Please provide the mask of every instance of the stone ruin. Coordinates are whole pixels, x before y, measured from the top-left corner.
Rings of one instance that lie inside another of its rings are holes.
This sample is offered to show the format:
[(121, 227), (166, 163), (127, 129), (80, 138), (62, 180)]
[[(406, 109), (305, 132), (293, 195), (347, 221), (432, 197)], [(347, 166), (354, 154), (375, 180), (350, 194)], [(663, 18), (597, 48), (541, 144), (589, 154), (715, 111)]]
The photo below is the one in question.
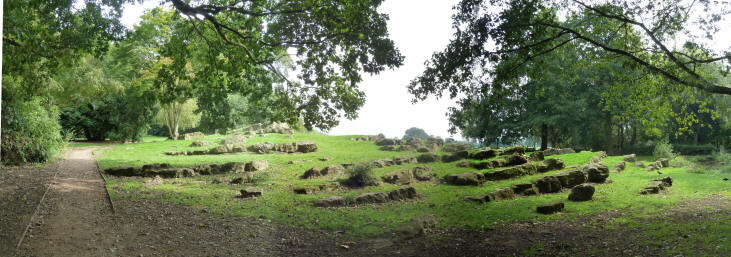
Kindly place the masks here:
[[(229, 173), (248, 173), (260, 171), (265, 171), (268, 167), (268, 162), (265, 160), (254, 160), (249, 162), (233, 162), (222, 164), (208, 164), (198, 165), (192, 168), (176, 168), (169, 164), (165, 163), (150, 164), (144, 165), (140, 168), (130, 167), (122, 167), (104, 169), (104, 173), (115, 176), (128, 176), (151, 177), (159, 176), (163, 178), (173, 178), (192, 177), (202, 175), (209, 175)], [(253, 179), (253, 173), (247, 175), (251, 175), (250, 178)]]
[(387, 192), (378, 192), (364, 193), (354, 197), (352, 201), (348, 201), (344, 196), (331, 196), (320, 199), (314, 202), (313, 205), (317, 207), (345, 207), (351, 205), (358, 205), (384, 203), (394, 201), (399, 201), (417, 198), (417, 193), (414, 187), (407, 187), (401, 188)]
[(646, 167), (646, 171), (655, 171), (664, 168), (670, 167), (670, 163), (669, 159), (665, 158), (660, 158), (654, 162), (650, 164)]
[(504, 165), (513, 164), (514, 166), (503, 169), (485, 173), (468, 172), (457, 174), (449, 174), (444, 177), (444, 181), (450, 184), (457, 185), (471, 185), (475, 186), (482, 185), (487, 180), (502, 180), (540, 173), (544, 173), (553, 170), (563, 169), (565, 165), (561, 159), (547, 159), (539, 164), (533, 164), (528, 162), (525, 156), (517, 155), (512, 155), (509, 159), (513, 158), (520, 161), (507, 161), (503, 159), (495, 159), (502, 161), (499, 165)]
[(272, 133), (285, 134), (293, 134), (294, 130), (287, 123), (281, 122), (274, 122), (267, 125), (260, 123), (255, 123), (244, 129), (236, 130), (232, 131), (233, 134), (244, 134), (251, 135)]
[[(413, 156), (397, 156), (392, 159), (388, 158), (374, 160), (369, 162), (349, 163), (345, 163), (337, 165), (331, 165), (326, 167), (322, 169), (316, 166), (309, 169), (304, 172), (300, 177), (302, 179), (307, 179), (321, 177), (323, 176), (336, 177), (343, 175), (346, 169), (352, 166), (360, 164), (366, 164), (371, 165), (375, 168), (383, 168), (391, 166), (396, 165), (410, 164), (417, 163), (417, 158)], [(429, 166), (429, 172), (431, 169)]]
[(667, 176), (666, 177), (655, 179), (652, 180), (651, 183), (644, 188), (638, 193), (640, 194), (657, 194), (663, 191), (672, 186), (673, 180), (671, 177)]
[[(184, 150), (178, 151), (171, 151), (164, 153), (167, 155), (206, 155), (219, 154), (238, 153), (249, 152), (263, 154), (267, 154), (275, 152), (284, 153), (305, 153), (316, 152), (318, 148), (316, 143), (307, 141), (298, 142), (275, 144), (268, 142), (259, 143), (248, 146), (241, 144), (222, 144), (209, 149), (193, 150), (188, 151)], [(223, 142), (231, 142), (224, 138)]]

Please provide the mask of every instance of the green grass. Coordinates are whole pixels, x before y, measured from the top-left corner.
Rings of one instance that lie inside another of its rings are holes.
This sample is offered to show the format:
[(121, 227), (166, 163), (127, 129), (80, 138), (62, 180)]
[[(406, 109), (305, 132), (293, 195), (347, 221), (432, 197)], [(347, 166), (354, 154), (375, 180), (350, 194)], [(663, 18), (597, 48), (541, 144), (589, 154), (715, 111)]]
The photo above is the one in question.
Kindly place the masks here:
[[(165, 156), (166, 151), (198, 149), (189, 146), (192, 141), (162, 141), (120, 145), (105, 151), (99, 160), (100, 168), (128, 165), (139, 166), (149, 163), (165, 162), (180, 167), (188, 167), (198, 164), (264, 159), (270, 162), (269, 172), (256, 176), (256, 186), (265, 190), (264, 196), (251, 200), (235, 199), (241, 186), (210, 183), (215, 178), (235, 176), (233, 174), (174, 179), (167, 179), (166, 184), (150, 188), (143, 186), (144, 178), (110, 178), (110, 185), (115, 197), (158, 199), (205, 209), (212, 213), (249, 217), (261, 217), (292, 225), (309, 228), (339, 230), (355, 236), (371, 236), (387, 232), (413, 219), (432, 214), (437, 217), (437, 227), (458, 227), (479, 230), (489, 229), (504, 222), (527, 220), (571, 219), (579, 216), (617, 210), (631, 215), (644, 215), (658, 212), (682, 201), (703, 197), (711, 193), (729, 195), (728, 184), (714, 173), (688, 173), (682, 168), (665, 168), (662, 176), (628, 164), (628, 169), (620, 173), (610, 173), (612, 183), (598, 186), (593, 201), (579, 203), (566, 201), (568, 192), (520, 198), (512, 200), (480, 204), (465, 202), (460, 199), (465, 196), (486, 194), (495, 189), (532, 181), (537, 178), (557, 173), (557, 171), (511, 180), (488, 182), (482, 186), (452, 186), (436, 182), (415, 184), (416, 191), (424, 196), (421, 200), (346, 208), (326, 209), (312, 207), (312, 201), (331, 195), (352, 197), (365, 192), (385, 192), (400, 187), (388, 184), (361, 189), (305, 195), (294, 195), (292, 187), (321, 184), (335, 179), (327, 178), (303, 180), (298, 178), (306, 170), (314, 166), (323, 167), (328, 165), (388, 158), (400, 155), (416, 155), (418, 154), (380, 151), (372, 142), (357, 142), (348, 140), (351, 136), (330, 136), (314, 133), (298, 133), (288, 140), (285, 135), (273, 134), (248, 140), (247, 145), (266, 141), (277, 143), (307, 140), (318, 142), (318, 152), (305, 154), (245, 154), (189, 156)], [(641, 195), (637, 194), (651, 179), (670, 175), (676, 181), (667, 193), (656, 195)], [(554, 215), (541, 215), (534, 212), (537, 205), (556, 201), (565, 201), (566, 212)], [(596, 153), (584, 152), (549, 157), (563, 159), (567, 167), (588, 162)], [(439, 176), (476, 170), (469, 168), (457, 168), (454, 163), (429, 163)], [(413, 168), (416, 164), (375, 169), (376, 176), (394, 170)], [(603, 161), (611, 168), (622, 157), (608, 157)], [(217, 142), (224, 136), (212, 135), (204, 139)], [(313, 160), (291, 165), (286, 164), (291, 160)], [(332, 161), (317, 161), (321, 157), (333, 157)], [(650, 162), (649, 157), (642, 157), (641, 161)]]

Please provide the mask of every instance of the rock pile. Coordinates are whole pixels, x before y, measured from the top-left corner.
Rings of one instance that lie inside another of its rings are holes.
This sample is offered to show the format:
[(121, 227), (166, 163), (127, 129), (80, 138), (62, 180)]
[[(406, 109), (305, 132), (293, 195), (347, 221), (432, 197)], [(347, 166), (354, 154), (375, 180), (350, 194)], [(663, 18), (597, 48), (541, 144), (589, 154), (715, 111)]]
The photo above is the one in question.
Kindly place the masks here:
[(640, 191), (639, 193), (642, 194), (657, 194), (662, 191), (672, 186), (673, 181), (671, 177), (667, 176), (662, 178), (657, 179), (653, 179), (651, 183)]
[(410, 170), (401, 170), (389, 172), (382, 175), (381, 178), (384, 182), (392, 184), (405, 185), (409, 184), (416, 181), (429, 181), (436, 177), (436, 174), (433, 172), (431, 167), (427, 165), (422, 166), (417, 166)]
[(247, 163), (241, 162), (232, 162), (221, 165), (217, 164), (209, 164), (199, 165), (192, 168), (177, 168), (173, 167), (169, 164), (164, 163), (150, 164), (145, 165), (141, 168), (129, 167), (119, 167), (106, 169), (104, 172), (110, 175), (119, 176), (135, 176), (150, 177), (159, 176), (163, 178), (172, 178), (189, 177), (201, 175), (209, 175), (227, 173), (233, 173), (248, 172), (263, 171), (268, 168), (268, 164), (266, 160), (255, 160)]
[(665, 158), (659, 158), (658, 160), (650, 164), (646, 167), (646, 171), (655, 171), (663, 168), (670, 167), (669, 160)]
[(215, 143), (207, 141), (195, 141), (189, 146), (194, 147), (208, 146), (216, 144)]
[(507, 162), (505, 159), (498, 159), (473, 165), (473, 167), (477, 166), (478, 169), (483, 168), (479, 166), (480, 164), (489, 163), (489, 165), (494, 165), (498, 167), (505, 166), (509, 164), (518, 164), (511, 167), (482, 174), (482, 173), (469, 172), (458, 174), (451, 174), (444, 177), (445, 182), (455, 185), (480, 185), (486, 181), (484, 180), (502, 180), (551, 171), (565, 168), (562, 159), (547, 159), (537, 165), (530, 163), (528, 163), (526, 157), (522, 155), (512, 155)]

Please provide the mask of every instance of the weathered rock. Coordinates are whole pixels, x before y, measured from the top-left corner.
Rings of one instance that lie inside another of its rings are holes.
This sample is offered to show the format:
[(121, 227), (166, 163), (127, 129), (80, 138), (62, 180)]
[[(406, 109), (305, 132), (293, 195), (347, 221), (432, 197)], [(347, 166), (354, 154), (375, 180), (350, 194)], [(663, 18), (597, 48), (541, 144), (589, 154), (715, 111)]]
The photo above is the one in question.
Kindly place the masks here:
[(569, 194), (568, 199), (572, 201), (587, 201), (591, 200), (595, 190), (594, 186), (593, 186), (589, 184), (582, 184), (574, 186), (571, 190), (571, 193)]
[(322, 162), (326, 161), (330, 161), (334, 159), (335, 158), (329, 157), (322, 157), (317, 159), (320, 161), (324, 161)]
[(659, 158), (657, 161), (661, 163), (662, 167), (659, 168), (666, 168), (670, 167), (670, 160), (666, 158)]
[(197, 175), (192, 169), (184, 168), (170, 168), (166, 169), (162, 169), (150, 170), (142, 175), (150, 177), (155, 176), (159, 176), (163, 178), (176, 178), (189, 177)]
[(261, 189), (254, 188), (248, 187), (250, 188), (247, 188), (240, 190), (241, 196), (243, 198), (248, 198), (257, 197), (261, 196), (263, 192), (262, 191)]
[(484, 149), (473, 153), (468, 156), (469, 157), (467, 158), (480, 160), (492, 158), (501, 154), (500, 150), (496, 149)]
[(202, 149), (198, 150), (188, 151), (187, 155), (205, 155), (209, 153), (209, 150), (207, 149)]
[(318, 167), (314, 167), (306, 171), (305, 172), (301, 177), (302, 179), (306, 179), (316, 177), (322, 176), (322, 173), (321, 173), (319, 168)]
[(317, 192), (318, 190), (318, 188), (310, 186), (307, 186), (303, 187), (299, 187), (293, 188), (294, 193), (297, 194), (313, 194)]
[(182, 150), (178, 151), (171, 151), (164, 153), (167, 155), (177, 156), (178, 155), (185, 155), (189, 154), (186, 152), (188, 151)]
[(220, 154), (231, 153), (233, 150), (233, 145), (227, 145), (223, 144), (225, 145), (220, 145), (213, 148), (209, 149), (208, 153), (211, 154)]
[(607, 157), (607, 156), (606, 152), (602, 151), (599, 151), (597, 155), (591, 158), (589, 162), (592, 163), (601, 163), (603, 159)]
[(381, 146), (393, 145), (397, 145), (396, 141), (394, 139), (382, 138), (384, 139), (380, 139), (375, 142), (376, 145)]
[(318, 200), (314, 202), (314, 206), (319, 207), (340, 207), (345, 206), (345, 198), (341, 196), (329, 196), (331, 197), (326, 197)]
[(565, 154), (575, 153), (576, 152), (572, 149), (570, 148), (562, 148), (564, 149), (558, 148), (551, 148), (543, 151), (544, 156), (558, 155)]
[(516, 155), (514, 154), (524, 155), (525, 153), (526, 148), (522, 146), (511, 146), (513, 147), (503, 148), (501, 154), (502, 155)]
[(451, 154), (446, 154), (442, 156), (442, 161), (445, 162), (451, 162), (461, 160), (467, 158), (469, 154), (466, 150), (462, 150), (464, 151), (458, 151)]
[(589, 182), (599, 183), (603, 183), (609, 175), (609, 170), (607, 166), (601, 163), (591, 163), (593, 164), (588, 164), (583, 167), (582, 168), (582, 172), (583, 172), (588, 175), (587, 176)]
[(489, 180), (501, 180), (519, 177), (522, 176), (535, 174), (537, 170), (535, 165), (528, 163), (492, 172), (485, 173), (485, 178)]
[(396, 165), (400, 165), (412, 163), (417, 163), (417, 161), (416, 157), (412, 156), (395, 156), (393, 160)]
[(427, 181), (431, 180), (436, 177), (436, 175), (432, 170), (431, 166), (425, 165), (421, 166), (419, 166), (415, 167), (411, 170), (414, 178), (420, 181)]
[(657, 161), (654, 162), (650, 164), (646, 167), (646, 171), (653, 171), (661, 169), (663, 167), (661, 162)]
[(149, 187), (161, 185), (164, 183), (163, 179), (159, 176), (155, 176), (154, 178), (150, 179), (145, 182), (144, 183), (145, 186)]
[(115, 176), (138, 176), (142, 175), (140, 170), (133, 167), (118, 167), (105, 169), (105, 173)]
[(570, 171), (565, 171), (557, 173), (556, 176), (560, 182), (562, 187), (567, 188), (571, 188), (577, 185), (587, 182), (587, 175), (581, 171), (579, 170), (572, 170)]
[(340, 189), (341, 187), (340, 183), (334, 182), (326, 182), (318, 186), (319, 190), (322, 191), (332, 191)]
[(467, 161), (463, 160), (464, 161), (460, 161), (456, 163), (456, 167), (470, 167), (470, 165), (471, 163)]
[(221, 144), (230, 144), (232, 145), (237, 144), (241, 144), (246, 143), (247, 136), (240, 136), (236, 135), (238, 136), (227, 137), (227, 138), (221, 140)]
[(279, 123), (280, 122), (275, 122), (264, 128), (265, 133), (273, 133), (286, 134), (290, 134), (294, 133), (294, 129), (292, 129), (289, 125), (289, 124), (283, 122)]
[[(469, 162), (467, 162), (467, 166), (468, 165), (471, 167), (479, 170), (490, 169), (494, 167), (494, 161), (484, 161), (482, 162), (475, 163)], [(503, 160), (499, 160), (503, 162), (505, 161)]]
[(393, 145), (384, 145), (386, 146), (381, 146), (379, 149), (379, 150), (384, 151), (395, 151), (397, 150), (395, 146)]
[(245, 169), (247, 171), (263, 171), (267, 169), (268, 167), (268, 162), (265, 160), (254, 160), (246, 164)]
[(417, 196), (415, 188), (410, 186), (390, 191), (388, 194), (389, 199), (396, 201), (409, 199), (413, 199)]
[(511, 187), (515, 195), (533, 195), (538, 194), (537, 188), (532, 184), (530, 183), (522, 183), (520, 184), (516, 184)]
[(500, 158), (498, 159), (494, 159), (489, 161), (489, 166), (487, 167), (494, 168), (503, 167), (508, 166), (508, 161), (504, 159), (500, 159)]
[(501, 189), (497, 189), (490, 193), (493, 199), (497, 201), (502, 200), (514, 199), (516, 197), (512, 188), (499, 188)]
[(254, 173), (252, 172), (245, 172), (240, 176), (235, 178), (229, 183), (234, 184), (238, 184), (249, 183), (253, 181), (254, 177)]
[(623, 158), (624, 161), (627, 162), (633, 163), (636, 162), (636, 154), (631, 154), (627, 155), (624, 155)]
[(416, 151), (422, 153), (431, 152), (431, 150), (429, 148), (425, 147), (421, 146), (423, 147), (418, 147)]
[(655, 179), (653, 179), (653, 181), (657, 181), (661, 182), (663, 187), (671, 187), (673, 183), (673, 179), (669, 176), (666, 176), (666, 177)]
[(267, 142), (262, 142), (256, 144), (250, 145), (247, 149), (248, 151), (261, 154), (266, 154), (271, 153), (274, 149), (275, 145), (273, 143)]
[(622, 162), (618, 162), (613, 168), (614, 171), (616, 172), (620, 172), (626, 169), (626, 164), (623, 160)]
[(431, 138), (427, 138), (424, 143), (427, 145), (431, 144), (435, 144), (439, 146), (443, 146), (444, 144), (444, 140), (442, 138), (438, 138), (430, 137)]
[(443, 151), (446, 152), (456, 152), (463, 151), (467, 150), (467, 146), (463, 144), (459, 143), (451, 143), (449, 144), (445, 144), (443, 148)]
[(483, 184), (485, 179), (483, 174), (475, 173), (471, 172), (464, 173), (445, 175), (444, 180), (448, 183), (454, 185), (468, 185), (477, 186)]
[(410, 138), (404, 143), (407, 145), (415, 146), (419, 146), (423, 144), (422, 140), (418, 138)]
[(389, 201), (389, 197), (387, 194), (380, 192), (374, 192), (372, 193), (364, 193), (355, 197), (355, 203), (358, 204), (383, 203)]
[(514, 154), (506, 158), (507, 163), (506, 166), (510, 166), (519, 165), (523, 164), (528, 163), (528, 159), (525, 155), (519, 154)]
[(183, 134), (184, 141), (185, 140), (190, 140), (199, 139), (205, 137), (205, 136), (203, 133), (199, 132), (191, 132), (193, 133), (189, 133)]
[(274, 145), (274, 150), (278, 152), (289, 153), (294, 153), (298, 151), (298, 147), (297, 143), (292, 142), (290, 143), (286, 143), (278, 144)]
[(220, 169), (220, 173), (240, 173), (245, 172), (247, 171), (246, 167), (246, 163), (242, 162), (231, 162), (221, 165)]
[(142, 173), (150, 172), (152, 171), (164, 169), (168, 169), (173, 168), (172, 165), (165, 163), (154, 163), (152, 164), (147, 164), (142, 166)]
[(661, 191), (665, 189), (664, 182), (662, 181), (652, 181), (652, 183), (647, 186), (638, 193), (643, 194), (657, 194)]
[(555, 203), (551, 203), (538, 206), (537, 207), (537, 212), (543, 214), (551, 214), (559, 212), (564, 210), (564, 203), (562, 202), (557, 202)]
[(410, 184), (414, 178), (413, 176), (413, 172), (410, 170), (397, 170), (399, 171), (394, 171), (386, 173), (381, 176), (382, 180), (387, 183), (403, 185), (408, 184)]
[(529, 156), (532, 161), (540, 161), (544, 160), (544, 156), (545, 158), (543, 151), (533, 151)]
[(302, 141), (297, 143), (297, 152), (305, 153), (316, 152), (318, 148), (316, 143), (308, 141)]
[(397, 149), (396, 147), (394, 151), (409, 152), (415, 152), (417, 151), (417, 147), (416, 146), (408, 145), (400, 145)]
[(562, 159), (557, 158), (554, 158), (550, 159), (545, 159), (543, 162), (547, 167), (549, 171), (552, 170), (559, 170), (564, 168), (566, 166), (565, 165)]
[(231, 149), (231, 152), (234, 153), (241, 153), (246, 151), (246, 146), (242, 145), (233, 145)]
[(634, 166), (642, 168), (645, 168), (646, 167), (644, 163), (640, 161), (641, 162), (636, 162), (635, 161)]
[(372, 161), (373, 166), (377, 168), (382, 168), (394, 165), (394, 161), (391, 159), (386, 158), (384, 159), (380, 159)]
[(202, 165), (198, 165), (193, 168), (194, 171), (202, 175), (210, 175), (222, 173), (220, 170), (221, 166), (217, 164), (204, 164)]
[(345, 168), (341, 165), (330, 165), (321, 170), (320, 173), (324, 176), (339, 176), (344, 174), (345, 170)]
[(431, 153), (424, 153), (426, 154), (422, 154), (417, 157), (417, 162), (420, 163), (428, 163), (432, 162), (439, 161), (440, 157), (438, 155)]
[(559, 192), (562, 188), (561, 183), (556, 176), (546, 176), (536, 180), (533, 184), (537, 187), (539, 192), (542, 193), (552, 193)]

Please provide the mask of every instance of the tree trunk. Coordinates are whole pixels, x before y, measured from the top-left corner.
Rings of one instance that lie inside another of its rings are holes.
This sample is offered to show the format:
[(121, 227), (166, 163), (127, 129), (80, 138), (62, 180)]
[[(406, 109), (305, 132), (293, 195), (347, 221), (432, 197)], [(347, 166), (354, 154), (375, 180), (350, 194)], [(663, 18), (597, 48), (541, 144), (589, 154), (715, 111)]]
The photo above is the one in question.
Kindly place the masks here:
[(540, 150), (545, 150), (547, 149), (548, 137), (548, 125), (545, 123), (544, 122), (541, 126), (541, 146)]

